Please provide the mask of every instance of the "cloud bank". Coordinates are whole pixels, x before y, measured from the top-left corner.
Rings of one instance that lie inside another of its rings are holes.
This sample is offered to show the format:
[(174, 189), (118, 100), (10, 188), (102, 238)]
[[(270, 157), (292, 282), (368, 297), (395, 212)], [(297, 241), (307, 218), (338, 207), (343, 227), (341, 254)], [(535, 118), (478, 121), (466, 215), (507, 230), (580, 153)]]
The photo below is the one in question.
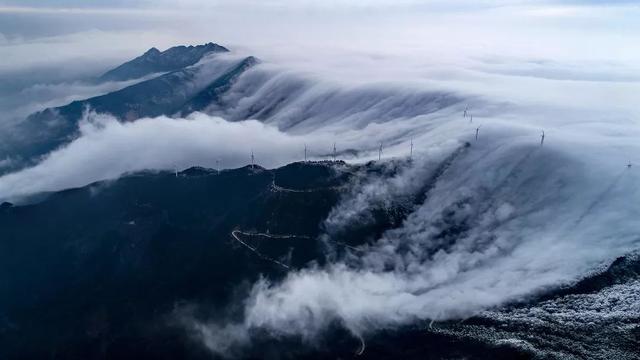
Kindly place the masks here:
[(256, 154), (258, 162), (266, 166), (272, 166), (294, 160), (304, 146), (304, 141), (280, 132), (257, 121), (248, 121), (234, 123), (202, 114), (194, 114), (186, 119), (173, 119), (164, 117), (143, 119), (129, 123), (121, 123), (111, 116), (88, 113), (85, 120), (81, 122), (79, 138), (68, 145), (48, 155), (40, 164), (28, 169), (0, 177), (0, 197), (7, 198), (43, 191), (49, 191), (80, 186), (99, 180), (116, 178), (125, 173), (147, 169), (167, 170), (182, 169), (195, 165), (215, 167), (218, 160), (225, 168), (244, 166), (248, 163), (251, 150)]

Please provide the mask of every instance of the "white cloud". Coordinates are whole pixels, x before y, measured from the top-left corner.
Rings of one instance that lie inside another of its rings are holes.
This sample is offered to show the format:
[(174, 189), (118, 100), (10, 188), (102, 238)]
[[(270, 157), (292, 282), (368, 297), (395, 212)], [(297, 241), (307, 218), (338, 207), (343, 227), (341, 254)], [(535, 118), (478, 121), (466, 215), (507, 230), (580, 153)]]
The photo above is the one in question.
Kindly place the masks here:
[(252, 147), (257, 155), (257, 161), (266, 167), (292, 160), (303, 146), (303, 141), (280, 132), (257, 121), (250, 121), (233, 123), (199, 114), (195, 114), (188, 119), (171, 119), (164, 117), (152, 119), (143, 119), (130, 123), (120, 123), (110, 116), (88, 114), (88, 118), (80, 124), (81, 136), (67, 146), (50, 154), (39, 164), (32, 168), (0, 177), (0, 197), (18, 196), (36, 192), (82, 186), (97, 180), (116, 178), (124, 173), (144, 169), (182, 169), (195, 165), (214, 167), (217, 159), (226, 167), (246, 166)]

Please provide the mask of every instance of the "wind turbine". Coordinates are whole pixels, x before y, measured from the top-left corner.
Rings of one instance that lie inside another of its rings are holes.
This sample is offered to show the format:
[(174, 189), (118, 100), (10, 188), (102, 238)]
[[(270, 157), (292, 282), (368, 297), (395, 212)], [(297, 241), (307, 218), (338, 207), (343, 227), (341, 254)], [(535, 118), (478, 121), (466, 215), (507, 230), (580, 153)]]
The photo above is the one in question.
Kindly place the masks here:
[(541, 139), (540, 146), (543, 146), (545, 137), (545, 133), (544, 130), (542, 130), (541, 135)]
[(304, 148), (304, 162), (307, 162), (307, 146), (305, 143)]
[(335, 163), (336, 159), (336, 144), (334, 141), (333, 148), (333, 160)]
[(378, 158), (379, 162), (381, 159), (381, 157), (383, 146), (381, 141), (379, 148), (379, 160)]
[(412, 160), (413, 146), (413, 140), (411, 137), (410, 144), (410, 155), (409, 159)]
[(478, 126), (476, 129), (475, 138), (476, 142), (478, 139), (479, 130), (481, 126)]
[(251, 167), (253, 170), (254, 166), (254, 154), (252, 149), (251, 151)]
[(474, 122), (473, 121), (473, 116), (474, 115), (470, 114), (470, 123)]
[(468, 105), (466, 105), (464, 110), (463, 117), (466, 118), (468, 109)]

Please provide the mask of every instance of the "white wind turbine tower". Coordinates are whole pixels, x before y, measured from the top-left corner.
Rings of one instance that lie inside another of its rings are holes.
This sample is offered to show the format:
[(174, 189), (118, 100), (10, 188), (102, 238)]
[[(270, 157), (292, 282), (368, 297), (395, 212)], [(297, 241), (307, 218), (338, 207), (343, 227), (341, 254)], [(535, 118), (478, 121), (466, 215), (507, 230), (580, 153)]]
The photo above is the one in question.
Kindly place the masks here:
[(381, 158), (381, 157), (383, 146), (381, 141), (379, 148), (379, 155), (378, 159), (380, 162)]
[(410, 155), (409, 159), (412, 160), (413, 146), (413, 140), (411, 137), (410, 144)]
[(333, 160), (335, 163), (336, 159), (336, 144), (334, 141), (333, 148)]
[(251, 168), (254, 169), (254, 153), (252, 149), (251, 152)]

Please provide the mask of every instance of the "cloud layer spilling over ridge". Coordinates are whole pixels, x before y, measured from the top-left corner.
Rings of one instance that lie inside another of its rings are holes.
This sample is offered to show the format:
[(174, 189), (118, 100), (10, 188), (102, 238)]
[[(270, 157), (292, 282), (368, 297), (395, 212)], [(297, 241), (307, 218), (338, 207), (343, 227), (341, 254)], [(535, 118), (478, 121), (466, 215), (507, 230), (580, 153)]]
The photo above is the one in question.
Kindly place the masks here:
[[(224, 356), (251, 345), (256, 333), (316, 341), (328, 327), (337, 324), (364, 339), (374, 331), (423, 321), (461, 319), (513, 302), (522, 301), (548, 290), (577, 280), (626, 253), (640, 248), (640, 169), (639, 48), (633, 45), (640, 34), (639, 7), (631, 1), (366, 1), (217, 1), (149, 2), (23, 1), (11, 0), (0, 3), (0, 96), (0, 129), (23, 112), (118, 88), (127, 84), (92, 85), (79, 81), (149, 49), (214, 41), (233, 49), (233, 56), (255, 55), (263, 62), (241, 75), (217, 102), (198, 113), (121, 122), (107, 114), (86, 113), (76, 139), (46, 155), (37, 165), (0, 177), (0, 200), (17, 200), (34, 193), (67, 189), (141, 170), (173, 170), (196, 166), (232, 168), (248, 165), (252, 151), (259, 165), (273, 167), (302, 159), (305, 144), (314, 159), (325, 159), (336, 142), (341, 157), (353, 162), (377, 159), (378, 144), (384, 143), (383, 160), (408, 156), (410, 142), (415, 143), (414, 162), (394, 176), (361, 178), (321, 225), (328, 240), (353, 224), (369, 222), (371, 206), (385, 206), (406, 198), (425, 196), (401, 225), (331, 264), (291, 272), (280, 283), (258, 282), (243, 303), (241, 320), (230, 322), (182, 317), (183, 322), (209, 350)], [(474, 121), (461, 115), (468, 104)], [(546, 134), (544, 146), (540, 145), (542, 129)], [(623, 292), (632, 294), (637, 284)]]
[[(232, 353), (237, 346), (248, 345), (256, 331), (265, 331), (275, 337), (293, 336), (312, 341), (331, 325), (340, 324), (361, 338), (376, 330), (410, 324), (416, 321), (463, 319), (487, 309), (530, 297), (559, 285), (573, 283), (595, 269), (640, 246), (640, 237), (638, 173), (625, 167), (623, 162), (614, 165), (607, 159), (616, 158), (616, 150), (608, 149), (604, 154), (594, 146), (600, 140), (584, 138), (542, 146), (516, 128), (504, 129), (465, 148), (462, 142), (431, 149), (429, 157), (421, 159), (395, 177), (384, 179), (385, 185), (372, 187), (365, 183), (355, 188), (331, 214), (325, 225), (328, 234), (337, 233), (351, 221), (359, 222), (372, 204), (416, 192), (419, 183), (430, 179), (434, 181), (425, 202), (416, 207), (399, 228), (388, 231), (373, 244), (360, 247), (358, 254), (321, 268), (315, 267), (291, 273), (280, 283), (258, 282), (246, 302), (243, 321), (234, 324), (198, 321), (187, 317), (184, 321), (212, 351), (222, 355)], [(434, 172), (446, 161), (446, 169), (438, 174)], [(370, 179), (371, 183), (381, 185), (380, 179)], [(449, 157), (458, 148), (455, 158)], [(565, 136), (559, 132), (553, 136)]]

